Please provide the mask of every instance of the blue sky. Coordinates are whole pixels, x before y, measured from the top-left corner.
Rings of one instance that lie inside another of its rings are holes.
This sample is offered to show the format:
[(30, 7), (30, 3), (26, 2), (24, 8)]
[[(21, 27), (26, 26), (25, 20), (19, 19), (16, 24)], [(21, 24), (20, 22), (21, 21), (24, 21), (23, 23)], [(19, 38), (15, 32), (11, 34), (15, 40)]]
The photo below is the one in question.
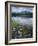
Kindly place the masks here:
[(34, 8), (28, 7), (13, 7), (15, 6), (11, 7), (11, 12), (14, 12), (19, 13), (23, 11), (27, 11), (32, 12), (32, 9)]

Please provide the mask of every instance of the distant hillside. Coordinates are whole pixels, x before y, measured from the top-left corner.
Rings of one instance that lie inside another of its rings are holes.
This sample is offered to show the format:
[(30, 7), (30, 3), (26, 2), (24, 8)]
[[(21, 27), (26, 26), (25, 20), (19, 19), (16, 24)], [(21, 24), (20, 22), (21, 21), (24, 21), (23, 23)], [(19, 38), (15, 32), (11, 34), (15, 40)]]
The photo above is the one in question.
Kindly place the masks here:
[(12, 17), (14, 16), (17, 17), (15, 16), (26, 17), (32, 17), (32, 12), (24, 11), (23, 12), (17, 13), (13, 12), (15, 13), (12, 13)]

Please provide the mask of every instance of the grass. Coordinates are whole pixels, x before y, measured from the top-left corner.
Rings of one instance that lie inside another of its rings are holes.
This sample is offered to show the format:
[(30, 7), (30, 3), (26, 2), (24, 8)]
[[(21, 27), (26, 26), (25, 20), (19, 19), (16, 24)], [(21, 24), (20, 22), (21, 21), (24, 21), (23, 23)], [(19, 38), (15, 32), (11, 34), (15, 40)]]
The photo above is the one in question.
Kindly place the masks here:
[[(29, 30), (27, 27), (27, 26), (20, 25), (19, 21), (15, 21), (14, 19), (12, 20), (11, 18), (11, 29), (13, 30), (14, 27), (15, 29), (16, 30), (12, 32), (13, 38), (15, 38), (15, 36), (19, 34), (20, 37), (20, 35), (18, 31), (22, 32), (21, 33), (21, 37), (19, 38), (25, 38), (29, 35), (27, 34), (31, 34), (32, 32), (32, 28), (31, 26)], [(30, 32), (30, 30), (31, 30), (31, 31)], [(27, 35), (27, 36), (26, 37), (26, 35)]]

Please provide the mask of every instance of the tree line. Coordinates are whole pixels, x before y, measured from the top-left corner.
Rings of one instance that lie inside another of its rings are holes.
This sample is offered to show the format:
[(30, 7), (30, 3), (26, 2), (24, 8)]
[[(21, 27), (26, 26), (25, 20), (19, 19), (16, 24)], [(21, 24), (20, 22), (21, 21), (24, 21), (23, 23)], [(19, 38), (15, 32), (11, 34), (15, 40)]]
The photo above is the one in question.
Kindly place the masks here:
[(12, 13), (12, 18), (14, 15), (14, 17), (18, 16), (23, 17), (33, 17), (32, 14), (33, 16), (32, 12), (26, 12), (26, 11), (19, 13), (14, 13), (16, 12)]

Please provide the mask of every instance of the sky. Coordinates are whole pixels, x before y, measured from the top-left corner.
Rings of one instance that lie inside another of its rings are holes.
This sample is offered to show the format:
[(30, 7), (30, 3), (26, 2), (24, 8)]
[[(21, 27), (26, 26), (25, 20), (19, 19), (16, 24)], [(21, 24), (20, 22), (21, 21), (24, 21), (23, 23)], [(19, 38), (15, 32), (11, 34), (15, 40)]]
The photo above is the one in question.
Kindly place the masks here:
[(14, 12), (19, 13), (23, 11), (27, 11), (32, 12), (32, 9), (34, 8), (28, 7), (18, 7), (12, 6), (11, 8), (11, 12)]

